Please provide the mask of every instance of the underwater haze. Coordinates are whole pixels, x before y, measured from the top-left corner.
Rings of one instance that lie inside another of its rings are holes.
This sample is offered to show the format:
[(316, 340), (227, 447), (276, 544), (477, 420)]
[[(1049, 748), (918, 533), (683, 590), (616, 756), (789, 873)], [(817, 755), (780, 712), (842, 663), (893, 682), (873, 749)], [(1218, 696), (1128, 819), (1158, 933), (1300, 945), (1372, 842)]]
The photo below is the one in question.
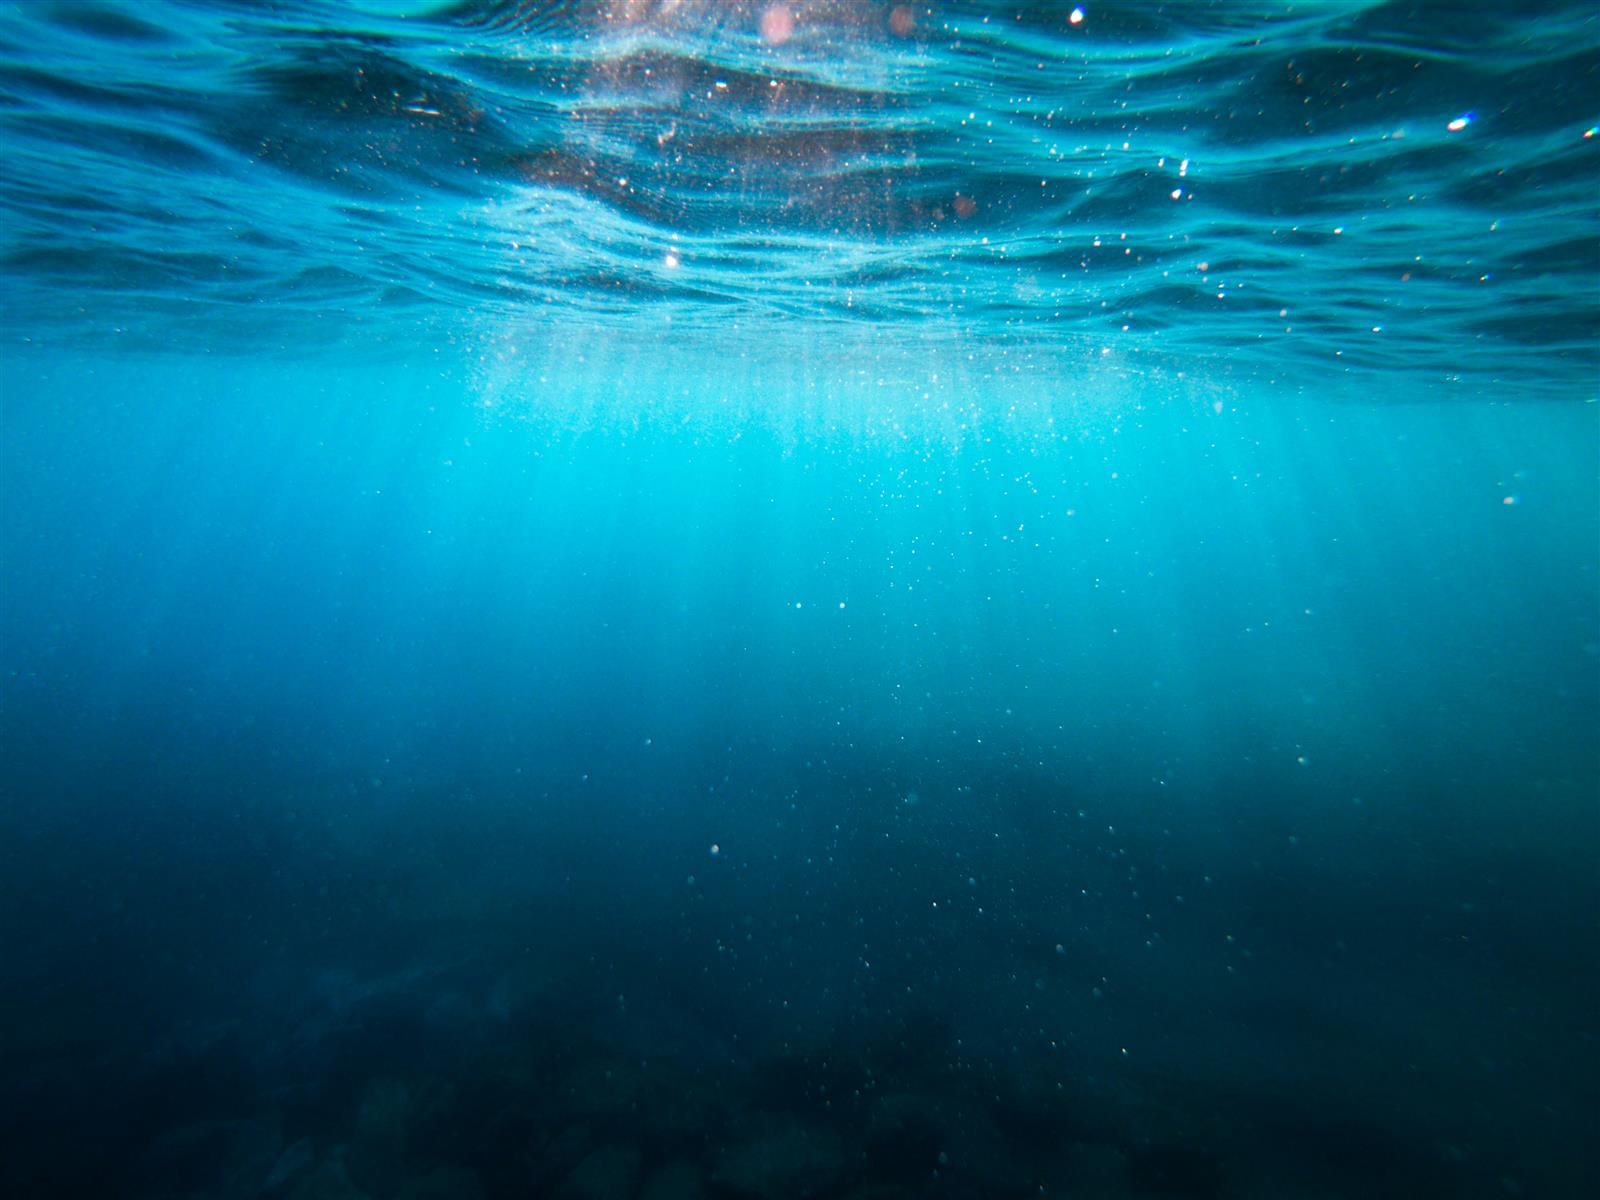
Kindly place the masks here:
[(1053, 0), (0, 0), (0, 1196), (173, 1200), (1277, 1200), (1585, 1197), (1600, 1189), (1600, 21), (1587, 3), (1066, 3)]

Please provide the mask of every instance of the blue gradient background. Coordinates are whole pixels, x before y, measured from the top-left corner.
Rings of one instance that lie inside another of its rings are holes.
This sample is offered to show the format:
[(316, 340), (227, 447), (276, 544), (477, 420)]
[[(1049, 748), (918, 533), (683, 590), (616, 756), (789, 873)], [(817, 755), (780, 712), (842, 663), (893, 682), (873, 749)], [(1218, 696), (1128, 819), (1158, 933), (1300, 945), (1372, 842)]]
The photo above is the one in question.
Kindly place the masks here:
[[(1294, 20), (1230, 6), (1092, 6), (1080, 35), (1053, 6), (951, 5), (895, 37), (886, 5), (800, 7), (792, 40), (762, 42), (759, 6), (643, 7), (625, 29), (589, 5), (3, 6), (0, 381), (0, 1123), (20, 1136), (0, 1175), (15, 1196), (572, 1196), (529, 1147), (580, 1120), (642, 1146), (646, 1166), (700, 1156), (714, 1197), (738, 1196), (722, 1156), (774, 1120), (860, 1126), (875, 1091), (931, 1093), (1001, 1132), (902, 1178), (865, 1151), (812, 1195), (1398, 1196), (1578, 1196), (1594, 1181), (1600, 892), (1600, 483), (1595, 395), (1595, 22), (1570, 5), (1510, 21), (1487, 8), (1312, 5)], [(373, 1082), (397, 1078), (457, 1115), (400, 1154), (370, 1133)], [(646, 1065), (673, 1084), (597, 1115), (573, 1099), (573, 1071)], [(1035, 61), (1072, 75), (1069, 162), (1032, 140), (1059, 98), (1017, 95)], [(1191, 159), (1189, 206), (1121, 141)], [(699, 76), (733, 79), (733, 116), (701, 111)], [(968, 142), (962, 120), (981, 109), (1013, 121), (1005, 137)], [(696, 146), (688, 166), (651, 150), (665, 120)], [(758, 103), (766, 72), (809, 99), (797, 110)], [(413, 1190), (443, 1163), (457, 1190)], [(506, 1112), (537, 1128), (507, 1150)]]

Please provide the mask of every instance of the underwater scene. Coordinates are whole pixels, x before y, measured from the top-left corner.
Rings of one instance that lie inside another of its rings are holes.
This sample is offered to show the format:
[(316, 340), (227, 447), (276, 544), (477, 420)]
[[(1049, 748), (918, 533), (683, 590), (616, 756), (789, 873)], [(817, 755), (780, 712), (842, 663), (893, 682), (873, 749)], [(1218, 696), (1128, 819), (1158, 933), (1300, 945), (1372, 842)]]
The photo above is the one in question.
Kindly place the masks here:
[(1531, 1200), (1600, 1195), (1600, 10), (1578, 0), (919, 0), (0, 0), (0, 1197), (117, 1200)]

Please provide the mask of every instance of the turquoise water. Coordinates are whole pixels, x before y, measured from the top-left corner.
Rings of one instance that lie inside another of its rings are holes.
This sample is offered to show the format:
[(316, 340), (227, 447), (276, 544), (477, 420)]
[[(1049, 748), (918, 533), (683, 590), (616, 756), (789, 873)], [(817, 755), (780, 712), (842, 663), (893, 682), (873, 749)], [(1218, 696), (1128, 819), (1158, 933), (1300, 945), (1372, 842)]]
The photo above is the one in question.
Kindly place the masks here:
[(410, 340), (419, 323), (433, 340), (534, 340), (551, 325), (627, 335), (671, 321), (683, 338), (801, 326), (800, 345), (869, 330), (896, 338), (1037, 339), (1193, 369), (1199, 358), (1260, 381), (1321, 388), (1376, 371), (1434, 391), (1461, 382), (1592, 398), (1597, 367), (1593, 229), (1600, 44), (1588, 5), (1103, 5), (1074, 25), (1066, 4), (749, 3), (655, 0), (520, 3), (363, 0), (354, 4), (217, 2), (107, 6), (78, 1), (5, 6), (8, 316), (29, 337), (173, 348), (356, 352)]
[(1600, 1097), (1600, 241), (1600, 24), (1584, 6), (733, 3), (732, 1), (0, 4), (0, 1122), (6, 1195), (411, 1200), (903, 1200), (907, 1197), (1571, 1197), (1594, 1188)]

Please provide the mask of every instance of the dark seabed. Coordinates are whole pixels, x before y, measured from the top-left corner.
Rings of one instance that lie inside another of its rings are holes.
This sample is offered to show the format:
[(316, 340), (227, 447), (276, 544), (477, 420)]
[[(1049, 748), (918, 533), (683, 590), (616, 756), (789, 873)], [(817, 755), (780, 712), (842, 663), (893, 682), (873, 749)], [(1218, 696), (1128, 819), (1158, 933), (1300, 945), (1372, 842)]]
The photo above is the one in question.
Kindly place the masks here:
[(1302, 1200), (1589, 1196), (1600, 1184), (1600, 21), (1586, 4), (880, 3), (875, 0), (8, 0), (0, 26), (0, 1196), (219, 1200)]

